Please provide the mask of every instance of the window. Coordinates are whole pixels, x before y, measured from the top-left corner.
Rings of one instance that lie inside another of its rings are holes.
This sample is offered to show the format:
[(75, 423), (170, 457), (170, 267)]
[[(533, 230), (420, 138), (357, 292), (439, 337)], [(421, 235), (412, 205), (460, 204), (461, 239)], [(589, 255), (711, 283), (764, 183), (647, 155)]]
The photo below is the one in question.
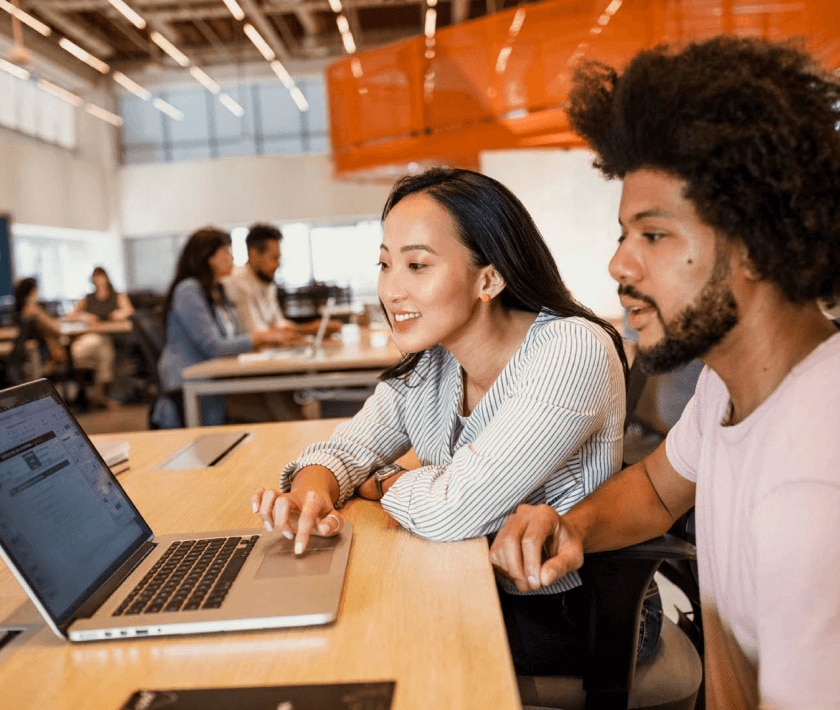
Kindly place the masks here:
[(222, 90), (244, 108), (244, 116), (237, 117), (221, 104), (216, 97), (197, 85), (159, 92), (158, 96), (184, 113), (184, 120), (177, 121), (159, 112), (147, 101), (143, 101), (126, 92), (120, 92), (117, 108), (125, 123), (121, 131), (122, 163), (166, 162), (243, 155), (321, 153), (329, 151), (326, 93), (323, 77), (309, 77), (298, 83), (309, 104), (309, 111), (300, 111), (283, 85), (275, 80), (271, 80), (223, 86)]
[(61, 147), (70, 149), (76, 147), (76, 108), (39, 88), (34, 79), (21, 79), (4, 72), (0, 72), (0, 126), (5, 127)]

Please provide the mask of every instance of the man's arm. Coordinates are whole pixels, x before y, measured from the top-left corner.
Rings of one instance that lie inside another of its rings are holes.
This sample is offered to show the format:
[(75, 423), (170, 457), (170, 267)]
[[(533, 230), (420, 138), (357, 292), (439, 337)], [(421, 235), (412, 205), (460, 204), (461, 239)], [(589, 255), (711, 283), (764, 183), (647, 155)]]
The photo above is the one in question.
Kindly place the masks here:
[(523, 592), (549, 585), (583, 565), (583, 553), (620, 548), (658, 536), (668, 530), (674, 522), (694, 504), (695, 485), (677, 473), (667, 460), (664, 441), (652, 454), (613, 477), (561, 517), (547, 505), (534, 506), (520, 505), (497, 535), (490, 552), (492, 563)]

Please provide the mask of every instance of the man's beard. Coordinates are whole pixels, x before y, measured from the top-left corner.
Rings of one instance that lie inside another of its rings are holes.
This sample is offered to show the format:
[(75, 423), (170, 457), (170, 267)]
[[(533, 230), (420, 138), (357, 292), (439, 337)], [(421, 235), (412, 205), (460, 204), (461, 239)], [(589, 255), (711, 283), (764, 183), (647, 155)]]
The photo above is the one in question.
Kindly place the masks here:
[(268, 275), (263, 272), (254, 270), (253, 272), (258, 279), (264, 283), (269, 284), (274, 282), (274, 274)]
[(738, 322), (737, 304), (729, 283), (730, 270), (727, 254), (718, 252), (713, 271), (694, 303), (687, 306), (667, 325), (662, 318), (658, 306), (650, 299), (635, 291), (632, 286), (620, 286), (619, 291), (643, 300), (653, 306), (663, 327), (663, 340), (646, 349), (640, 348), (637, 355), (642, 369), (649, 374), (658, 374), (673, 370), (704, 354), (721, 340)]

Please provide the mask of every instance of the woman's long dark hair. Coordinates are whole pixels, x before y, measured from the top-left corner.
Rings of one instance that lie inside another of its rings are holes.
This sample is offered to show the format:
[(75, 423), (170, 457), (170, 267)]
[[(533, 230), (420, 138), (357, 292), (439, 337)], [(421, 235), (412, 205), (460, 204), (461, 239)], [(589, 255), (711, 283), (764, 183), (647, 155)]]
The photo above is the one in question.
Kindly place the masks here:
[(226, 231), (213, 227), (205, 227), (194, 232), (188, 239), (179, 257), (176, 268), (175, 276), (166, 296), (163, 315), (165, 319), (170, 312), (174, 290), (180, 282), (188, 278), (198, 279), (209, 305), (221, 299), (209, 261), (219, 248), (231, 245), (231, 237)]
[(107, 272), (104, 267), (100, 266), (96, 266), (92, 271), (91, 277), (91, 281), (93, 282), (93, 278), (98, 275), (104, 276), (107, 286), (109, 296), (114, 294), (115, 290), (113, 285)]
[[(403, 177), (395, 183), (383, 208), (382, 222), (401, 200), (414, 193), (423, 193), (432, 198), (448, 212), (456, 226), (458, 240), (471, 252), (473, 265), (479, 268), (492, 265), (505, 281), (506, 285), (499, 297), (504, 308), (537, 313), (543, 309), (562, 317), (578, 316), (597, 324), (607, 332), (614, 343), (626, 376), (628, 367), (622, 338), (614, 327), (574, 299), (562, 279), (553, 256), (529, 213), (519, 199), (506, 187), (494, 179), (476, 172), (462, 169), (434, 168), (418, 175)], [(407, 354), (398, 364), (384, 372), (381, 378), (405, 377), (413, 371), (423, 353)]]
[(27, 299), (32, 292), (38, 288), (38, 283), (35, 277), (26, 277), (19, 280), (16, 284), (14, 290), (14, 312), (17, 319), (19, 320)]

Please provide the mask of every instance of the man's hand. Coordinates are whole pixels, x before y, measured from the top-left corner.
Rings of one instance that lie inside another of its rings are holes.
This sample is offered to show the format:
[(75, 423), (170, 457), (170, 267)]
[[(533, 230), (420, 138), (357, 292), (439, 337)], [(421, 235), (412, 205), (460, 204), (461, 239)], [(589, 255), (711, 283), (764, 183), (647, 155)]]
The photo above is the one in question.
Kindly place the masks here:
[(520, 592), (534, 591), (551, 584), (570, 572), (579, 569), (583, 563), (583, 546), (581, 536), (554, 509), (545, 504), (537, 506), (522, 504), (508, 519), (497, 535), (490, 551), (491, 562), (500, 573), (512, 581)]

